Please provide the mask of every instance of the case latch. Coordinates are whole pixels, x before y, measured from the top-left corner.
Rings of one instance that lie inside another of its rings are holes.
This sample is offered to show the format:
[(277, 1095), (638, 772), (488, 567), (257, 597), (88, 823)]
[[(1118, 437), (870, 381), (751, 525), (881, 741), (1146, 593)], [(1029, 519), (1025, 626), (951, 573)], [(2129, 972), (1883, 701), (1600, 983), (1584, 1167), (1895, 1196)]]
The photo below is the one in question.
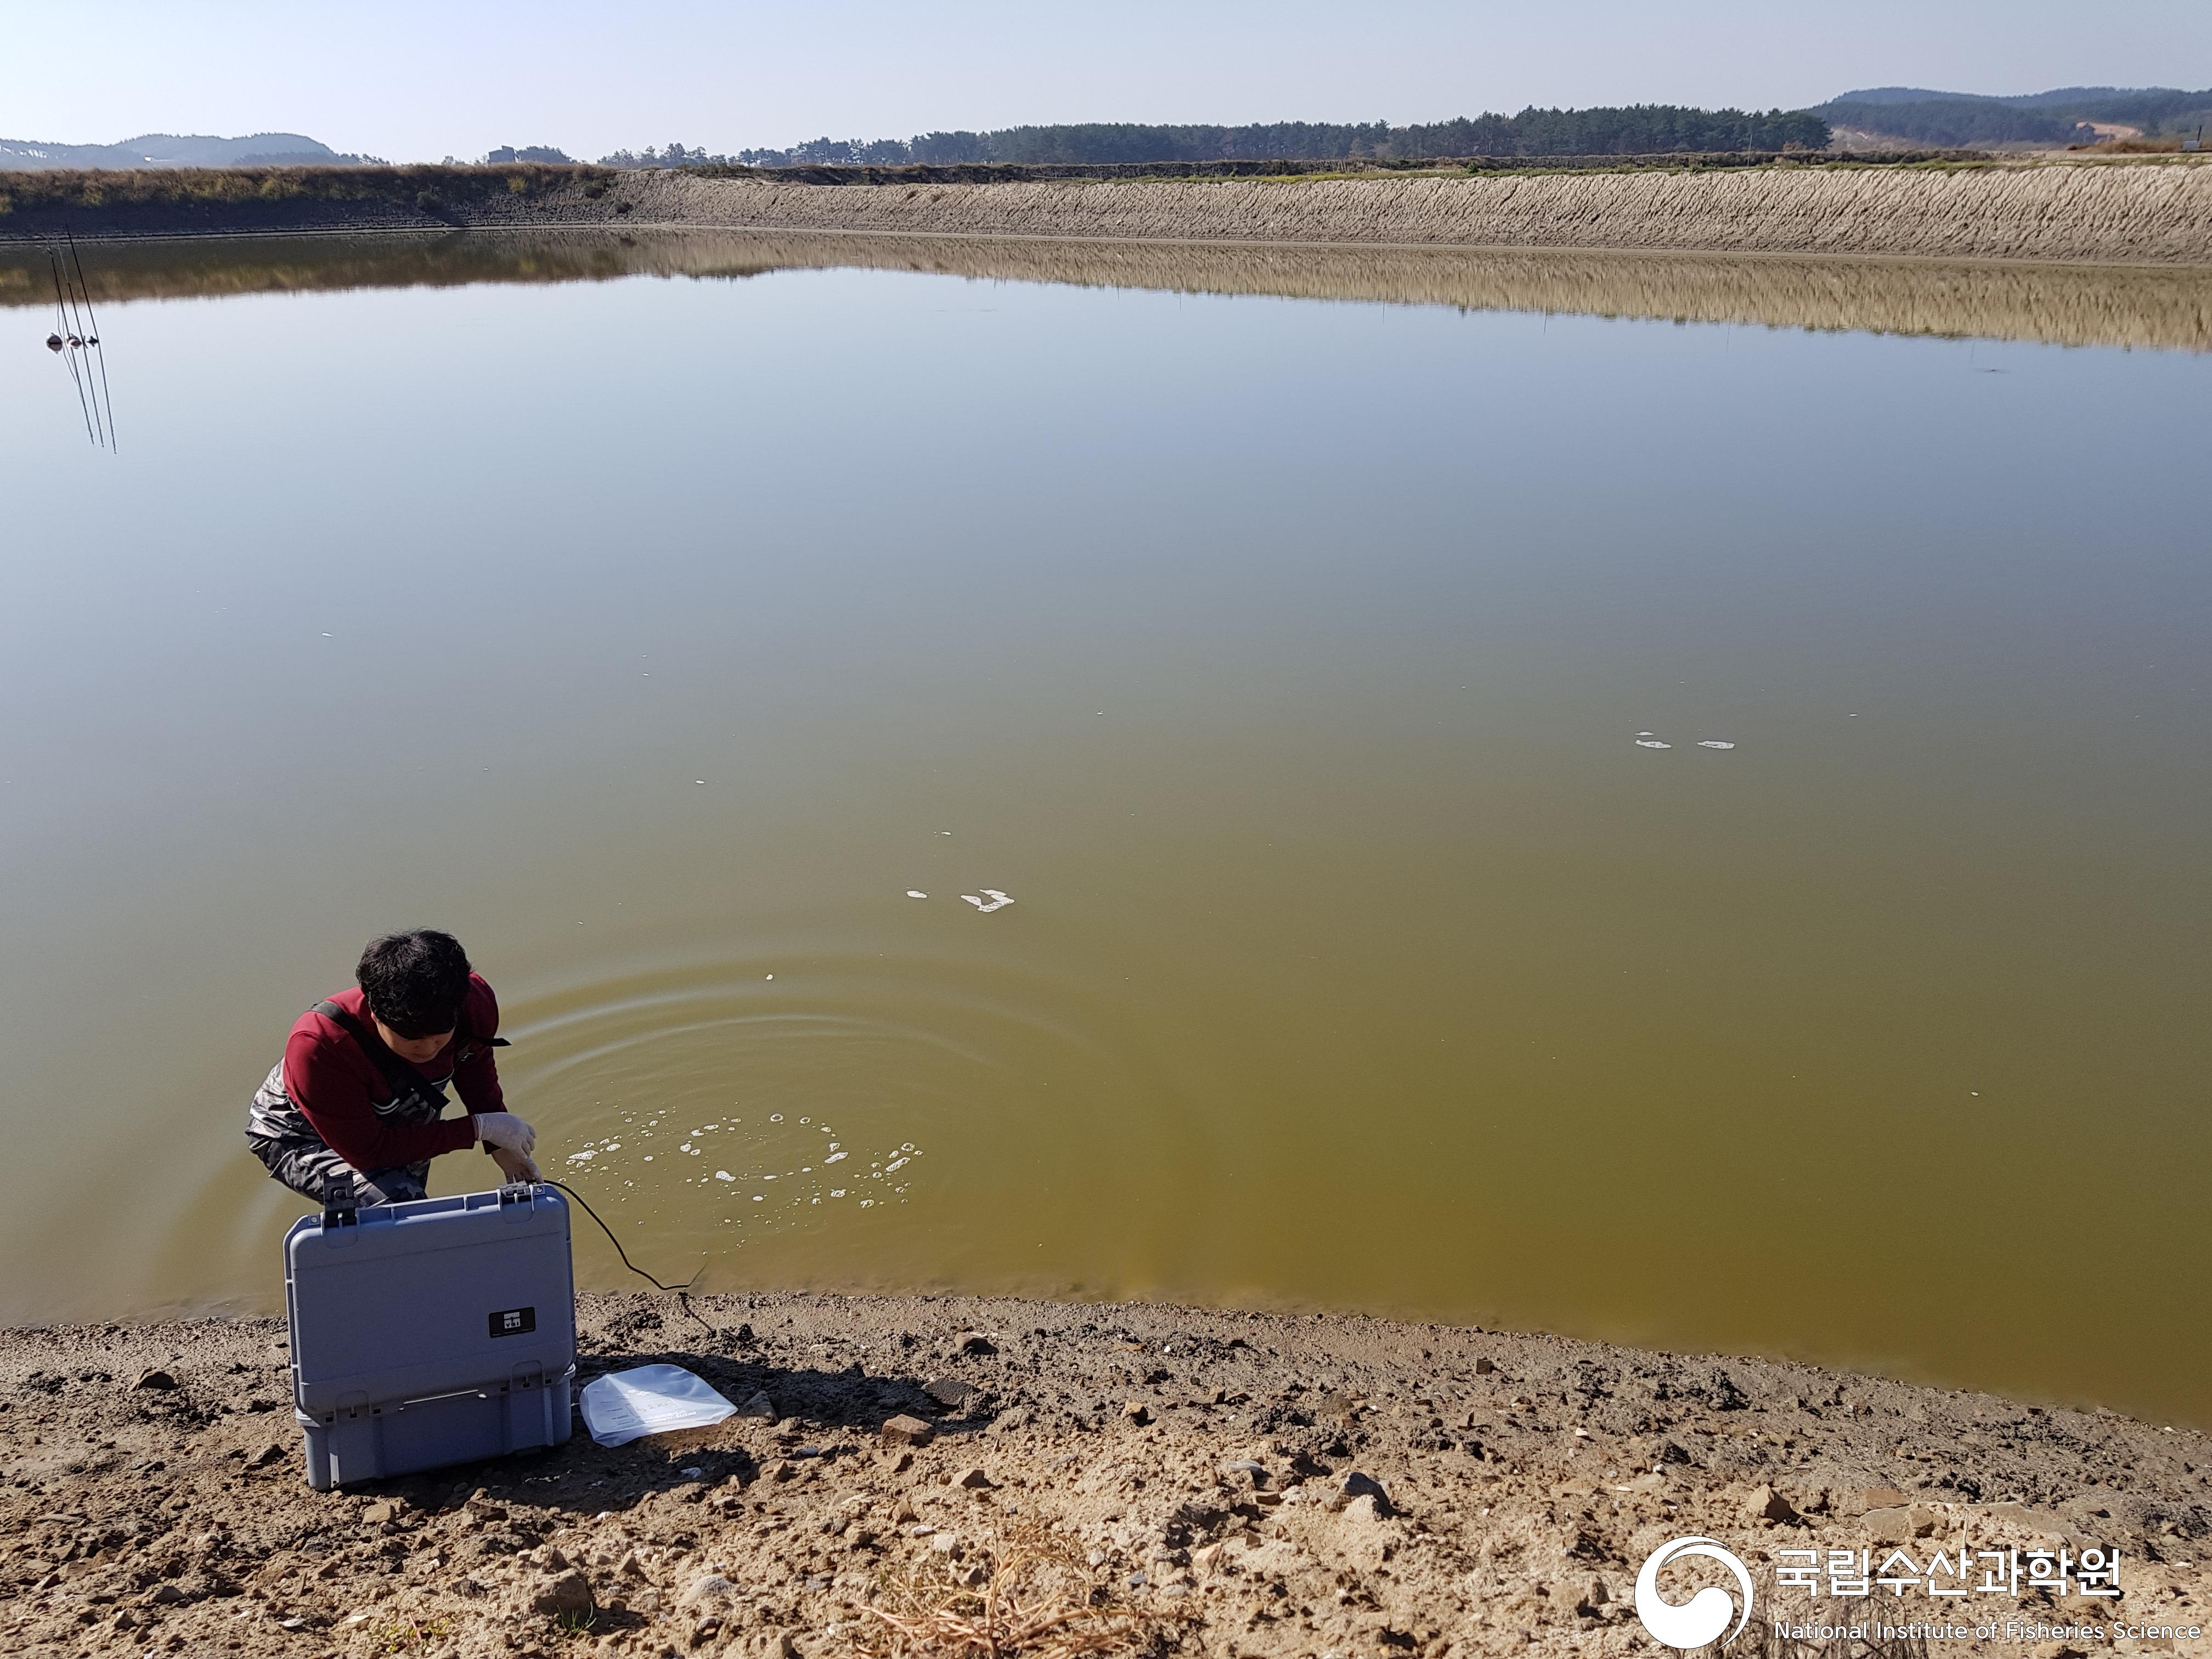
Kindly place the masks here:
[(338, 1228), (356, 1226), (358, 1223), (358, 1208), (351, 1170), (340, 1169), (329, 1178), (321, 1224), (325, 1233)]

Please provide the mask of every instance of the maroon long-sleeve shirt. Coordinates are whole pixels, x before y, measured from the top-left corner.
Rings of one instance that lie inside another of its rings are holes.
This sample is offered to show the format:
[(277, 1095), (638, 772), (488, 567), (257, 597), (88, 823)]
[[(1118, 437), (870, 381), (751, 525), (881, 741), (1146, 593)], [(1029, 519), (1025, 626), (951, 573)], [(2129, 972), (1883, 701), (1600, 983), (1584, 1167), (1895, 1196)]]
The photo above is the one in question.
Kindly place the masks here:
[[(295, 1023), (286, 1045), (283, 1065), (286, 1091), (324, 1141), (356, 1170), (374, 1170), (414, 1163), (477, 1144), (474, 1126), (468, 1116), (424, 1123), (394, 1122), (379, 1115), (374, 1107), (393, 1097), (386, 1079), (349, 1032), (330, 1018), (310, 1010)], [(462, 1047), (459, 1031), (435, 1057), (415, 1067), (427, 1082), (443, 1083), (447, 1078), (469, 1115), (506, 1109), (490, 1038), (497, 1033), (498, 1007), (492, 990), (481, 976), (471, 974), (464, 1004), (469, 1042)], [(327, 998), (372, 1032), (375, 1030), (362, 991), (354, 988)]]

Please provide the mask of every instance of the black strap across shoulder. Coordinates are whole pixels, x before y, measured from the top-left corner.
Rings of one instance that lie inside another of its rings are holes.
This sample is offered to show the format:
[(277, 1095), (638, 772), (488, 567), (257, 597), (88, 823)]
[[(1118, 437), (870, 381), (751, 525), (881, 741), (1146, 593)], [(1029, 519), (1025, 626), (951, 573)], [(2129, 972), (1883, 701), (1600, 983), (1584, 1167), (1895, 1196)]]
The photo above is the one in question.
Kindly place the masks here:
[[(442, 1110), (448, 1102), (441, 1087), (431, 1084), (388, 1048), (375, 1033), (333, 1001), (325, 1000), (314, 1004), (311, 1011), (325, 1016), (349, 1033), (364, 1054), (385, 1078), (395, 1098), (411, 1091)], [(469, 1027), (465, 1006), (458, 1012), (455, 1037), (455, 1071), (476, 1040)], [(511, 1046), (507, 1039), (494, 1037), (481, 1040), (491, 1048)]]
[(345, 1030), (387, 1082), (395, 1099), (410, 1092), (428, 1102), (434, 1102), (441, 1112), (447, 1102), (444, 1093), (398, 1057), (368, 1028), (334, 1002), (326, 1000), (314, 1004), (312, 1009)]

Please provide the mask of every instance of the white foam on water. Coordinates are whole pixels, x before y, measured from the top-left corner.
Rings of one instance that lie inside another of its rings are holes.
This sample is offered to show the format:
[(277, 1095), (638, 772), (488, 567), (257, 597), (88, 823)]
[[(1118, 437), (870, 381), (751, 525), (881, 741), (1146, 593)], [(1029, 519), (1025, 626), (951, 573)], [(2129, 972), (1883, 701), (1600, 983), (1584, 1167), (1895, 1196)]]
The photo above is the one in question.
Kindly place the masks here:
[(1655, 750), (1667, 750), (1672, 747), (1671, 744), (1654, 739), (1638, 738), (1635, 740), (1637, 746)]
[(925, 892), (915, 890), (907, 890), (906, 896), (911, 899), (925, 899), (928, 896)]
[(714, 1174), (714, 1179), (725, 1182), (733, 1182), (736, 1178), (728, 1170), (718, 1170)]
[(1717, 740), (1699, 740), (1698, 746), (1713, 750), (1731, 750), (1736, 746), (1734, 743)]

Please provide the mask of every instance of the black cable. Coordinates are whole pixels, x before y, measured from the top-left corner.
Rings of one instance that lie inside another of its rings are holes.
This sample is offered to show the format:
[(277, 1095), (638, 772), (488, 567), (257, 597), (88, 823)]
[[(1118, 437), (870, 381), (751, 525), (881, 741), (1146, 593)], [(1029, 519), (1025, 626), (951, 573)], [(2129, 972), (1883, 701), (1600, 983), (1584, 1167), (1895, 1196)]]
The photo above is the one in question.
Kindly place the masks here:
[(664, 1284), (653, 1276), (631, 1263), (614, 1232), (581, 1195), (561, 1182), (543, 1178), (542, 1183), (559, 1189), (575, 1200), (606, 1234), (626, 1267), (665, 1292), (679, 1294), (688, 1290), (699, 1275), (696, 1273), (691, 1279), (673, 1286)]
[(688, 1290), (704, 1270), (705, 1261), (691, 1279), (678, 1285), (669, 1285), (631, 1263), (613, 1230), (599, 1217), (580, 1194), (560, 1182), (541, 1178), (542, 1184), (557, 1188), (574, 1200), (608, 1237), (625, 1267), (663, 1291), (675, 1295), (682, 1312), (719, 1338), (722, 1334), (695, 1312), (689, 1304)]

